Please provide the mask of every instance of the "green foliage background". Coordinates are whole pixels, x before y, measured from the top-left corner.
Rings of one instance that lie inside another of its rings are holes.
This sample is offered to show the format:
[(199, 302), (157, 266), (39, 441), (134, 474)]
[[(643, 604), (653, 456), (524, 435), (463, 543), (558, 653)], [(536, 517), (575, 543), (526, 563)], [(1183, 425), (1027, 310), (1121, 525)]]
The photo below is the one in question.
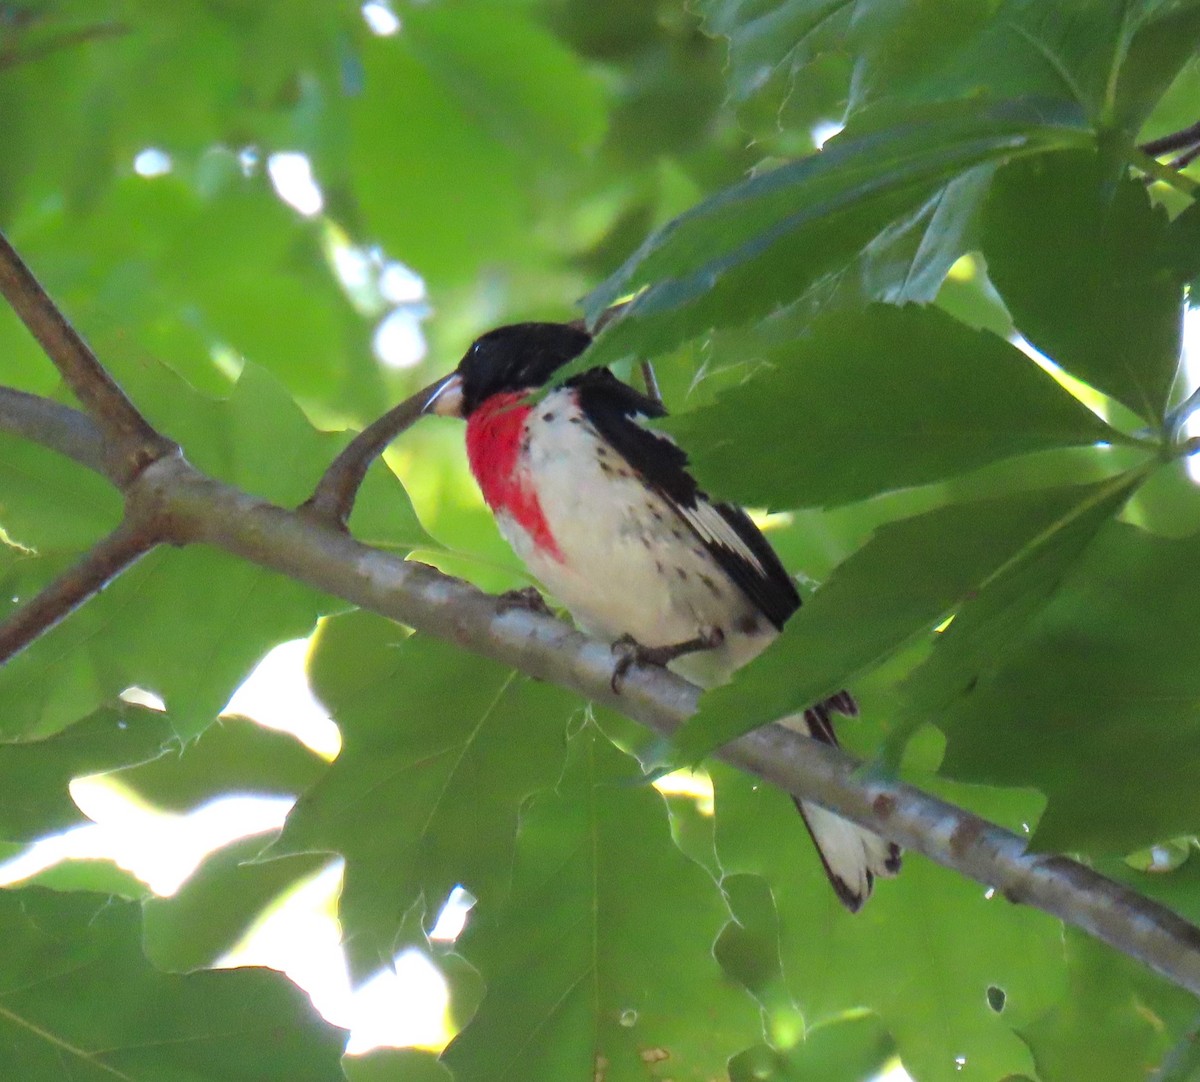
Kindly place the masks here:
[[(654, 358), (679, 437), (712, 493), (772, 511), (771, 536), (788, 566), (822, 583), (773, 650), (706, 701), (681, 738), (681, 761), (848, 684), (864, 706), (845, 743), (930, 790), (1200, 917), (1194, 836), (1200, 828), (1200, 624), (1196, 612), (1200, 501), (1186, 472), (1181, 327), (1200, 252), (1196, 183), (1148, 160), (1136, 143), (1195, 122), (1200, 114), (1200, 4), (1193, 0), (433, 0), (395, 4), (399, 33), (373, 36), (355, 3), (324, 0), (22, 0), (0, 4), (0, 224), (145, 413), (212, 474), (287, 506), (301, 501), (347, 435), (455, 361), (474, 335), (503, 321), (570, 318), (638, 293), (630, 314), (599, 338), (589, 362)], [(81, 819), (65, 789), (72, 776), (106, 771), (161, 806), (193, 806), (230, 790), (298, 795), (283, 833), (217, 852), (175, 899), (155, 899), (132, 879), (95, 868), (0, 892), (0, 1074), (20, 1079), (259, 1080), (633, 1079), (862, 1082), (898, 1056), (916, 1081), (1078, 1080), (1185, 1079), (1197, 1004), (1136, 965), (917, 857), (854, 918), (839, 907), (786, 797), (714, 767), (715, 817), (639, 783), (637, 731), (561, 693), (207, 549), (157, 552), (0, 672), (0, 836), (6, 851)], [(339, 1061), (342, 1038), (277, 974), (207, 970), (268, 903), (336, 853), (346, 861), (341, 917), (353, 971), (361, 978), (415, 943), (449, 974), (460, 1033), (442, 1058), (397, 1051)], [(499, 589), (526, 584), (465, 475), (455, 426), (433, 420), (407, 434), (363, 490), (354, 533)], [(0, 616), (29, 596), (119, 521), (121, 501), (100, 479), (46, 451), (0, 433)], [(344, 751), (331, 766), (276, 734), (215, 717), (262, 655), (320, 623), (311, 674), (343, 733)], [(371, 336), (391, 309), (374, 248), (423, 276), (427, 360), (401, 371), (377, 362)], [(8, 310), (0, 312), (0, 369), (5, 385), (66, 398), (54, 370)], [(304, 218), (275, 196), (265, 163), (285, 150), (306, 154), (325, 195), (324, 213)], [(456, 882), (478, 899), (467, 933), (452, 947), (430, 947), (424, 933)], [(164, 176), (138, 176), (134, 157), (150, 146), (171, 156)], [(165, 715), (117, 699), (133, 685), (162, 696)], [(336, 272), (350, 250), (368, 253), (360, 281)], [(1016, 330), (1053, 362), (1039, 367), (1008, 340)], [(845, 122), (819, 155), (813, 131)]]

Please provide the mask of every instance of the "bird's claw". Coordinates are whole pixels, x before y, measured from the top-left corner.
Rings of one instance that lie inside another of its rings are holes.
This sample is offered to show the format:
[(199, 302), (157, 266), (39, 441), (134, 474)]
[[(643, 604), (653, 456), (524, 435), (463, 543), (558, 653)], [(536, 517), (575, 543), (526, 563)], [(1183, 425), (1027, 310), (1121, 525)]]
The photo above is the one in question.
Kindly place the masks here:
[(628, 634), (622, 636), (612, 644), (612, 651), (617, 657), (610, 683), (614, 693), (620, 694), (626, 673), (636, 663), (664, 667), (677, 658), (691, 653), (718, 648), (723, 644), (725, 637), (721, 627), (705, 628), (693, 639), (678, 643), (654, 647), (647, 647)]
[(517, 609), (536, 613), (540, 615), (554, 616), (540, 591), (535, 586), (528, 586), (523, 588), (507, 591), (499, 595), (497, 604), (498, 610), (502, 613)]

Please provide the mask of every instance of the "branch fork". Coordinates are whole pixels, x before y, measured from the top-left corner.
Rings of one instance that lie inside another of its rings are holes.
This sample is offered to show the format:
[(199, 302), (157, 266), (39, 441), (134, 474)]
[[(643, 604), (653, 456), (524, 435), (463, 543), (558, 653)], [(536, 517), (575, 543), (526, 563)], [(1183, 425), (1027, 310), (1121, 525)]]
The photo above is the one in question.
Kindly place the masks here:
[[(62, 316), (7, 242), (0, 238), (0, 289), (44, 347), (90, 416), (48, 400), (0, 387), (0, 429), (42, 443), (103, 475), (126, 494), (126, 517), (83, 560), (0, 626), (0, 663), (34, 640), (159, 543), (206, 543), (365, 608), (613, 708), (665, 736), (671, 736), (696, 709), (699, 690), (665, 669), (635, 665), (624, 675), (619, 695), (612, 687), (613, 658), (610, 644), (591, 639), (551, 616), (503, 601), (425, 565), (365, 546), (350, 537), (344, 526), (366, 468), (391, 439), (423, 412), (431, 389), (427, 387), (364, 431), (337, 459), (305, 506), (295, 512), (275, 506), (201, 473), (187, 462), (174, 443), (149, 426)], [(1066, 857), (1027, 853), (1025, 839), (900, 781), (861, 777), (860, 764), (846, 753), (776, 725), (768, 725), (727, 744), (716, 756), (801, 798), (816, 802), (1017, 901), (1037, 906), (1140, 961), (1192, 993), (1200, 995), (1200, 931), (1170, 910)]]

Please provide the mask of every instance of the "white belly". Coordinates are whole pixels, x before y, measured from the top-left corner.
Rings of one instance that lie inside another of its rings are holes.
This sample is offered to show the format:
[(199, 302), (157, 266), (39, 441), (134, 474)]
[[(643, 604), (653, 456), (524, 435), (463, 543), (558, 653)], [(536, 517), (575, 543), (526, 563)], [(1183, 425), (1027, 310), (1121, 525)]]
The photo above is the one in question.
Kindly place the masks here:
[(563, 558), (559, 560), (534, 544), (529, 534), (509, 515), (497, 514), (499, 529), (531, 571), (587, 631), (612, 641), (627, 633), (647, 647), (682, 643), (719, 626), (726, 643), (716, 650), (680, 659), (671, 666), (704, 686), (717, 683), (764, 648), (775, 635), (775, 630), (734, 584), (666, 501), (649, 490), (615, 451), (602, 445), (581, 415), (569, 390), (549, 394), (529, 417), (529, 469), (546, 522)]

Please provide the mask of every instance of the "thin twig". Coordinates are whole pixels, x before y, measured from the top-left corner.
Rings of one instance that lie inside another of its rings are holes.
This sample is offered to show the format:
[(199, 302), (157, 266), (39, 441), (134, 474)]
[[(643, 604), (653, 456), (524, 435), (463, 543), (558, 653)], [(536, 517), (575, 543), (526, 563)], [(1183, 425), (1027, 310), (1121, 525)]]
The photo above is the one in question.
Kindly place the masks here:
[(164, 455), (178, 452), (178, 446), (156, 431), (129, 400), (55, 304), (6, 238), (0, 233), (0, 290), (61, 373), (79, 401), (98, 423), (104, 434), (118, 449), (121, 459), (119, 467), (123, 484), (135, 477), (146, 465)]
[(379, 457), (390, 443), (422, 416), (433, 394), (445, 380), (444, 376), (393, 408), (358, 434), (334, 460), (322, 476), (312, 495), (301, 507), (301, 512), (345, 529), (354, 505), (358, 491), (372, 462)]
[(1156, 156), (1190, 147), (1200, 142), (1200, 121), (1187, 127), (1141, 144), (1140, 149), (1151, 156)]
[(119, 486), (118, 471), (110, 460), (101, 432), (84, 414), (72, 408), (44, 398), (14, 389), (0, 386), (0, 429), (48, 447), (99, 473)]
[(107, 22), (79, 28), (22, 49), (15, 47), (0, 52), (0, 72), (28, 63), (35, 62), (62, 50), (108, 37), (122, 36), (130, 32), (130, 25), (119, 22)]
[(155, 546), (161, 540), (145, 522), (126, 518), (112, 533), (99, 542), (74, 566), (62, 574), (22, 607), (0, 623), (0, 667), (93, 596)]
[(1172, 169), (1181, 170), (1185, 168), (1200, 156), (1200, 144), (1197, 144), (1171, 161), (1170, 165)]

